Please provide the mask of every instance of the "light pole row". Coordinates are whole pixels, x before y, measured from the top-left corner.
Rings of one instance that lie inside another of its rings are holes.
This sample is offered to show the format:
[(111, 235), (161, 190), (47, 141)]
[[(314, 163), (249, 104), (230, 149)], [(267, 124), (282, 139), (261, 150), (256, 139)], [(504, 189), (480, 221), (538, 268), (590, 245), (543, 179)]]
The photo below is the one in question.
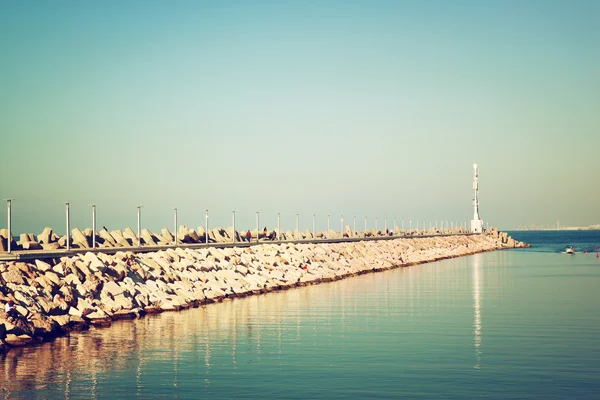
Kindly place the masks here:
[[(12, 219), (12, 198), (6, 199), (8, 216), (7, 214), (8, 231), (7, 250), (11, 253)], [(444, 229), (453, 231), (462, 229), (467, 230), (467, 222), (440, 221), (442, 231)], [(70, 232), (70, 202), (65, 202), (66, 212), (66, 247), (68, 252), (70, 249), (70, 241), (71, 237)], [(97, 248), (96, 235), (97, 228), (96, 209), (96, 204), (92, 204), (92, 249)], [(137, 247), (141, 247), (141, 210), (143, 206), (136, 206), (137, 210)], [(174, 236), (173, 243), (176, 247), (179, 244), (177, 231), (178, 221), (178, 209), (173, 207), (174, 215)], [(205, 243), (209, 244), (209, 216), (208, 209), (205, 209)], [(232, 242), (236, 243), (236, 216), (235, 209), (232, 213), (233, 230), (232, 237)], [(260, 229), (260, 215), (257, 210), (256, 215), (257, 242), (259, 241)], [(312, 236), (316, 239), (316, 214), (312, 213)], [(277, 240), (281, 239), (280, 213), (277, 213)], [(298, 241), (300, 236), (299, 214), (296, 214), (296, 237)], [(330, 240), (330, 219), (331, 215), (327, 214), (327, 231), (326, 238)], [(344, 215), (340, 216), (340, 233), (343, 238), (344, 232)], [(352, 237), (355, 237), (356, 231), (356, 216), (353, 216), (353, 226)], [(365, 235), (368, 228), (368, 219), (366, 215), (364, 218), (364, 227)], [(397, 229), (395, 216), (393, 219), (393, 232)], [(375, 230), (378, 231), (378, 217), (375, 217)], [(401, 228), (404, 232), (404, 218), (401, 218)], [(424, 218), (422, 226), (424, 232), (426, 229), (426, 221)], [(388, 233), (387, 217), (385, 217), (385, 229)], [(412, 219), (409, 219), (409, 228), (412, 232)], [(438, 231), (438, 219), (435, 222), (435, 230)], [(431, 231), (433, 221), (429, 220), (429, 228)], [(419, 220), (416, 220), (417, 228), (419, 232)]]

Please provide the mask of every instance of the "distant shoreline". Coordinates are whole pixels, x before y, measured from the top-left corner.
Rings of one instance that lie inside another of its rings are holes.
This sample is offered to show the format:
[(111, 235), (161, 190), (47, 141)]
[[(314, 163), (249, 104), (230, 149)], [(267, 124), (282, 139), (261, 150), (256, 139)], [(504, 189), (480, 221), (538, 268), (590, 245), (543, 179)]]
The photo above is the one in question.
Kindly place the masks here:
[(600, 226), (594, 226), (592, 227), (563, 227), (556, 229), (558, 228), (524, 228), (506, 229), (506, 231), (580, 231), (584, 230), (587, 231), (591, 231), (600, 230)]

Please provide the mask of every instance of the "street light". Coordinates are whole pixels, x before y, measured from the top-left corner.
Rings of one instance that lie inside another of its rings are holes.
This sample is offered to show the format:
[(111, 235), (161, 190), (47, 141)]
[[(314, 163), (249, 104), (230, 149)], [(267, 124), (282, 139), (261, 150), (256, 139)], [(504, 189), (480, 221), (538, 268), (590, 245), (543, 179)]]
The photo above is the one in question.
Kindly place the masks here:
[(205, 209), (205, 244), (208, 244), (209, 239), (208, 241), (209, 236), (208, 229), (209, 220), (208, 209)]
[(236, 240), (236, 236), (235, 219), (235, 210), (233, 210), (232, 213), (233, 226), (232, 233), (232, 241), (234, 244)]
[(173, 208), (174, 212), (174, 246), (177, 246), (178, 242), (177, 232), (178, 216), (178, 210), (175, 206), (175, 208)]
[(144, 206), (137, 206), (137, 247), (141, 247), (141, 208)]
[(259, 213), (257, 210), (256, 214), (256, 218), (257, 234), (257, 244), (259, 241)]
[(92, 209), (92, 248), (95, 249), (96, 245), (96, 205), (94, 204), (91, 205)]
[(7, 246), (7, 250), (9, 254), (11, 251), (12, 234), (11, 227), (12, 218), (11, 217), (11, 205), (13, 198), (9, 198), (5, 199), (7, 203), (7, 227), (8, 231)]
[(70, 211), (69, 207), (70, 203), (69, 202), (65, 202), (66, 208), (66, 227), (67, 233), (66, 231), (67, 245), (67, 251), (71, 250), (70, 249)]

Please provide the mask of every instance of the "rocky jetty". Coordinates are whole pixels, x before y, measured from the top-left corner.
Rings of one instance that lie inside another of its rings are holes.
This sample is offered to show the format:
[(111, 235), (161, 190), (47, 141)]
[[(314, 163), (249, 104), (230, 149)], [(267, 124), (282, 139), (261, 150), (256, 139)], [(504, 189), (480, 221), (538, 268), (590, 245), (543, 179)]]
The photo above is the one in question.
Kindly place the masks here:
[[(506, 234), (494, 230), (485, 235), (464, 235), (327, 243), (262, 243), (254, 246), (189, 248), (180, 247), (145, 253), (135, 253), (125, 249), (114, 254), (88, 252), (51, 260), (38, 259), (33, 262), (8, 261), (0, 263), (0, 348), (37, 343), (65, 334), (73, 330), (85, 330), (92, 326), (109, 326), (113, 320), (139, 317), (147, 313), (179, 310), (218, 301), (340, 279), (361, 274), (509, 247), (527, 247), (524, 243), (516, 242)], [(127, 230), (117, 236), (104, 230), (99, 233), (114, 246), (128, 242), (131, 235)], [(19, 316), (8, 319), (3, 306), (9, 299), (15, 303)], [(182, 241), (196, 241), (199, 234), (180, 229), (177, 237)], [(143, 236), (158, 243), (169, 240), (146, 231)], [(85, 246), (85, 232), (72, 238)], [(45, 231), (43, 237), (52, 243), (53, 233)], [(31, 237), (21, 237), (21, 243), (31, 242)], [(222, 230), (218, 235), (227, 234), (227, 230)]]
[[(72, 229), (70, 236), (64, 235), (60, 236), (54, 232), (52, 228), (46, 227), (37, 237), (32, 233), (20, 233), (18, 241), (4, 229), (0, 229), (0, 252), (7, 252), (10, 235), (11, 251), (46, 250), (67, 249), (67, 241), (71, 249), (91, 249), (95, 238), (96, 248), (102, 249), (138, 247), (138, 241), (137, 234), (129, 227), (124, 230), (114, 230), (110, 231), (104, 228), (94, 233), (92, 229), (88, 228), (82, 231), (78, 228)], [(334, 231), (313, 233), (309, 229), (302, 232), (282, 231), (277, 235), (277, 230), (273, 231), (280, 240), (285, 241), (350, 238), (394, 236), (419, 236), (447, 234), (462, 234), (469, 233), (460, 228), (419, 230), (408, 230), (402, 231), (398, 228), (393, 231), (377, 230), (373, 229), (354, 233), (350, 227), (346, 226), (344, 232)], [(234, 231), (233, 227), (209, 229), (208, 233), (202, 225), (196, 230), (181, 225), (177, 232), (177, 244), (221, 244), (239, 242), (246, 238), (245, 233)], [(175, 233), (163, 228), (160, 233), (154, 233), (145, 228), (141, 230), (139, 243), (141, 247), (171, 246), (175, 244)], [(270, 232), (257, 231), (255, 229), (251, 231), (251, 240), (268, 241)]]

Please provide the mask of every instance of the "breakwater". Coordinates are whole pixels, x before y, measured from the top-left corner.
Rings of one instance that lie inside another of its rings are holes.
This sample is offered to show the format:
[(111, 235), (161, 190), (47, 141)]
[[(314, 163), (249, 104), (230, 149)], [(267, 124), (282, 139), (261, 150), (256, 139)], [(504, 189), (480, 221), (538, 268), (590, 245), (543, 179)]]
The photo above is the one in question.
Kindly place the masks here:
[(54, 259), (40, 258), (31, 262), (15, 261), (0, 262), (0, 302), (14, 301), (17, 313), (12, 318), (0, 310), (0, 336), (3, 348), (40, 342), (65, 334), (72, 330), (84, 330), (92, 326), (108, 326), (115, 319), (136, 318), (148, 313), (179, 310), (223, 300), (341, 279), (357, 275), (481, 252), (512, 247), (526, 247), (524, 243), (514, 241), (504, 233), (493, 230), (486, 234), (476, 235), (460, 235), (344, 241), (336, 243), (277, 243), (265, 242), (251, 246), (241, 246), (190, 248), (178, 247), (138, 254), (126, 248), (113, 254), (89, 251)]
[(77, 228), (72, 229), (69, 235), (58, 235), (52, 228), (47, 227), (38, 235), (31, 233), (21, 233), (18, 242), (8, 229), (0, 229), (0, 256), (9, 251), (25, 253), (33, 253), (41, 251), (51, 252), (57, 250), (99, 249), (107, 251), (114, 249), (131, 247), (151, 249), (165, 248), (171, 246), (188, 246), (204, 244), (231, 244), (247, 242), (274, 241), (329, 240), (385, 237), (465, 234), (469, 232), (463, 227), (440, 228), (434, 227), (422, 230), (414, 229), (402, 230), (397, 227), (391, 230), (386, 229), (382, 230), (372, 229), (361, 231), (354, 231), (348, 225), (343, 232), (332, 230), (321, 232), (307, 230), (283, 231), (277, 229), (270, 231), (261, 231), (256, 229), (244, 232), (237, 231), (234, 227), (207, 229), (202, 225), (195, 230), (182, 225), (176, 232), (163, 228), (160, 233), (151, 231), (145, 228), (140, 230), (136, 233), (129, 227), (123, 230), (109, 230), (104, 227), (98, 231), (91, 228), (81, 230)]

